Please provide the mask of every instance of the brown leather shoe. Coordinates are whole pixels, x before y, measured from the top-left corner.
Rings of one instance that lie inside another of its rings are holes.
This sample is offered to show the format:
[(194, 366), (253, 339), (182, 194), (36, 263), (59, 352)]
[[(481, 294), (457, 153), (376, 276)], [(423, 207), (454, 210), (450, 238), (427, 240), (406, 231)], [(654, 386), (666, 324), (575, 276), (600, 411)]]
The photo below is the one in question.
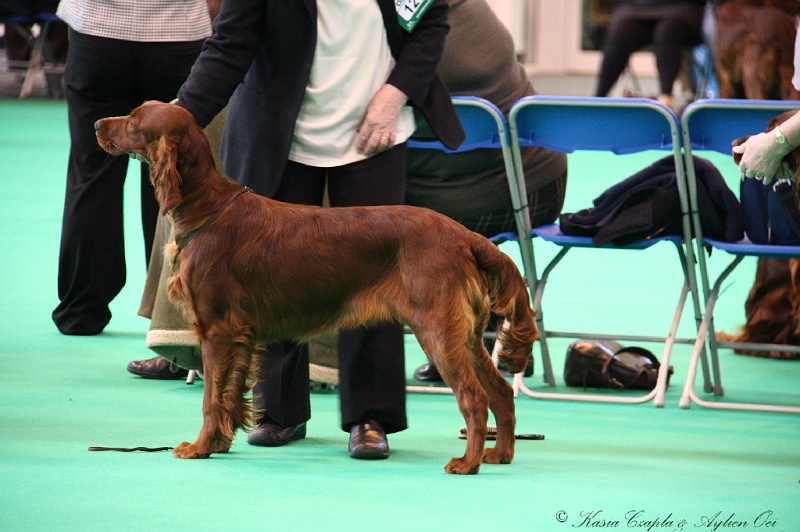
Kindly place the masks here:
[(389, 457), (390, 453), (388, 443), (385, 432), (380, 422), (374, 419), (368, 419), (362, 423), (351, 426), (348, 452), (351, 457), (359, 459), (385, 459)]
[(147, 379), (170, 380), (177, 380), (186, 379), (188, 375), (188, 371), (180, 367), (161, 357), (156, 357), (146, 360), (128, 362), (127, 371)]

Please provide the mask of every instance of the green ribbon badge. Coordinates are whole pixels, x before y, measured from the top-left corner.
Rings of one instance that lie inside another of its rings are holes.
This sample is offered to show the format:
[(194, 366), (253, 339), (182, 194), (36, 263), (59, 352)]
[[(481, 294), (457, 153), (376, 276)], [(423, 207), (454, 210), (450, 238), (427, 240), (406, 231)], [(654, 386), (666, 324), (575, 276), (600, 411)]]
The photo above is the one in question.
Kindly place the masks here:
[(430, 6), (431, 6), (434, 0), (395, 0), (395, 7), (400, 25), (409, 32), (411, 32)]

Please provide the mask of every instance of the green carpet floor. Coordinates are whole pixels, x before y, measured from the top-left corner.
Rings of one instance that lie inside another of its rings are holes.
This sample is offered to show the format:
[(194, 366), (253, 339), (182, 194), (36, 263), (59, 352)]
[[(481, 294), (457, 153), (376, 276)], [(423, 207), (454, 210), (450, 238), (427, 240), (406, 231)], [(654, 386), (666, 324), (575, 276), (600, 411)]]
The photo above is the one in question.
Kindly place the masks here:
[[(95, 337), (60, 336), (50, 319), (56, 296), (57, 259), (68, 144), (64, 102), (0, 100), (0, 530), (145, 530), (149, 531), (206, 530), (501, 530), (564, 531), (578, 529), (699, 530), (759, 529), (791, 532), (800, 531), (800, 416), (677, 408), (688, 365), (688, 347), (679, 345), (672, 360), (675, 370), (665, 408), (517, 398), (518, 433), (545, 433), (545, 441), (519, 441), (512, 465), (484, 465), (478, 476), (458, 477), (443, 473), (448, 458), (463, 454), (464, 442), (456, 437), (463, 422), (452, 395), (409, 394), (409, 430), (390, 436), (391, 459), (375, 462), (352, 460), (346, 453), (347, 435), (340, 430), (337, 393), (314, 393), (307, 439), (273, 450), (249, 446), (240, 433), (230, 453), (196, 461), (177, 460), (169, 453), (88, 452), (88, 446), (172, 446), (198, 435), (203, 383), (145, 381), (124, 371), (127, 361), (150, 357), (143, 343), (148, 321), (135, 315), (144, 276), (143, 246), (138, 219), (138, 186), (132, 177), (125, 186), (128, 283), (112, 305), (113, 319), (104, 333)], [(551, 328), (591, 328), (601, 331), (665, 332), (679, 289), (674, 249), (651, 253), (593, 252), (565, 259), (564, 269), (552, 279), (544, 302)], [(800, 362), (754, 359), (724, 351), (721, 355), (729, 400), (757, 399), (800, 404)], [(570, 155), (571, 173), (593, 172), (598, 180), (589, 186), (571, 180), (569, 210), (585, 207), (605, 186), (641, 168), (644, 159), (595, 155)], [(753, 279), (753, 263), (734, 274), (720, 304), (719, 328), (731, 330), (743, 322), (743, 301)], [(406, 362), (409, 373), (425, 359), (413, 340), (408, 340)], [(555, 371), (560, 377), (567, 340), (552, 341)], [(539, 357), (535, 375), (527, 380), (532, 388), (542, 387)], [(695, 324), (687, 317), (680, 329), (689, 335)], [(725, 257), (713, 257), (713, 268), (720, 268)], [(731, 173), (727, 159), (718, 163)]]

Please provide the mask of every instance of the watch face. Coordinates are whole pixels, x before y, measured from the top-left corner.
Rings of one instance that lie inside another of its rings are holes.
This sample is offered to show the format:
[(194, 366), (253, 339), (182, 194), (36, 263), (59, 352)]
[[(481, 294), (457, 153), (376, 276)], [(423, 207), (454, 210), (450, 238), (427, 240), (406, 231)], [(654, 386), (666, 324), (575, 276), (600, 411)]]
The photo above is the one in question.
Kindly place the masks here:
[(790, 147), (785, 137), (782, 133), (778, 126), (775, 129), (775, 133), (777, 142), (785, 146)]

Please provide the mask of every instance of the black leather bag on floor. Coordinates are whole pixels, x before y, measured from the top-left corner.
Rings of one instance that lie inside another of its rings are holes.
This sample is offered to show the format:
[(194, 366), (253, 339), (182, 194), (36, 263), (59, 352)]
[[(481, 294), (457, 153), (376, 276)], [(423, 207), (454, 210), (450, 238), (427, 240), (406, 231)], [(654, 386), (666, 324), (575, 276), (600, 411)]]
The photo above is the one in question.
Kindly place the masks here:
[[(637, 347), (625, 347), (613, 341), (603, 341), (580, 339), (569, 345), (565, 362), (564, 379), (568, 386), (606, 388), (651, 390), (655, 388), (658, 374), (661, 364), (650, 351)], [(667, 378), (667, 384), (672, 373), (670, 366)]]

